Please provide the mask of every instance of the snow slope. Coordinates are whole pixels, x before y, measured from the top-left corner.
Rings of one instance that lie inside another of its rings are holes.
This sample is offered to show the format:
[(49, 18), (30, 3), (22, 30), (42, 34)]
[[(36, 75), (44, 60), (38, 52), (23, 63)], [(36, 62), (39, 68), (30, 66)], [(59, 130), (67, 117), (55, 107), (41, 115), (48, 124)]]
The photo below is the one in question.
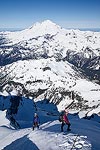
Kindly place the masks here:
[[(97, 84), (90, 81), (83, 76), (80, 71), (75, 68), (74, 66), (67, 62), (61, 61), (57, 62), (54, 58), (47, 58), (49, 59), (29, 60), (19, 61), (14, 63), (10, 65), (7, 65), (5, 71), (10, 77), (10, 82), (4, 86), (2, 90), (3, 92), (0, 94), (5, 95), (5, 91), (7, 91), (11, 93), (15, 90), (20, 92), (20, 94), (26, 97), (34, 98), (35, 101), (44, 100), (45, 98), (57, 105), (59, 111), (60, 111), (69, 105), (74, 101), (74, 105), (70, 108), (79, 112), (83, 109), (85, 111), (84, 115), (88, 114), (89, 116), (93, 113), (95, 113), (99, 114), (100, 110), (100, 85)], [(74, 96), (72, 99), (72, 92)], [(4, 67), (2, 67), (2, 71)], [(11, 70), (10, 74), (9, 70)]]
[[(59, 114), (57, 107), (52, 103), (47, 103), (47, 100), (34, 102), (34, 105), (32, 105), (33, 101), (28, 99), (23, 98), (23, 102), (21, 99), (21, 106), (20, 104), (18, 108), (18, 112), (15, 116), (16, 121), (17, 120), (20, 125), (21, 129), (17, 129), (17, 130), (12, 126), (6, 116), (7, 112), (7, 110), (0, 111), (0, 149), (3, 150), (25, 150), (29, 149), (34, 150), (65, 150), (63, 149), (72, 150), (99, 150), (100, 148), (99, 140), (96, 140), (100, 138), (100, 117), (95, 116), (90, 120), (84, 119), (80, 119), (77, 115), (73, 114), (69, 114), (68, 117), (71, 123), (71, 129), (73, 129), (69, 132), (66, 131), (67, 126), (64, 126), (64, 132), (60, 131), (61, 124), (58, 120)], [(32, 123), (34, 112), (37, 112), (39, 116), (40, 120), (40, 128), (33, 131), (32, 128)], [(8, 99), (9, 102), (9, 97), (6, 97), (5, 102)], [(7, 103), (3, 104), (8, 108)], [(3, 98), (2, 101), (3, 103)], [(1, 107), (1, 102), (0, 105)]]
[[(100, 148), (99, 140), (96, 139), (100, 139), (100, 127), (99, 123), (94, 121), (82, 119), (80, 119), (76, 116), (69, 116), (71, 124), (72, 131), (68, 132), (66, 132), (66, 127), (64, 127), (64, 133), (61, 133), (60, 130), (60, 123), (57, 119), (58, 116), (55, 117), (51, 115), (46, 115), (46, 112), (43, 112), (39, 110), (38, 113), (41, 114), (40, 118), (45, 117), (51, 118), (54, 120), (48, 121), (47, 121), (44, 119), (45, 124), (44, 122), (43, 125), (41, 121), (40, 129), (36, 129), (33, 131), (32, 132), (32, 128), (25, 128), (17, 130), (11, 129), (13, 128), (8, 127), (8, 122), (4, 122), (4, 126), (3, 127), (3, 122), (0, 121), (0, 149), (3, 150), (25, 150), (29, 149), (34, 150), (65, 150), (63, 149), (71, 150), (71, 148), (74, 150), (99, 150)], [(0, 120), (4, 120), (4, 116), (2, 117), (0, 114)], [(3, 114), (4, 115), (5, 113), (6, 112), (2, 112)]]

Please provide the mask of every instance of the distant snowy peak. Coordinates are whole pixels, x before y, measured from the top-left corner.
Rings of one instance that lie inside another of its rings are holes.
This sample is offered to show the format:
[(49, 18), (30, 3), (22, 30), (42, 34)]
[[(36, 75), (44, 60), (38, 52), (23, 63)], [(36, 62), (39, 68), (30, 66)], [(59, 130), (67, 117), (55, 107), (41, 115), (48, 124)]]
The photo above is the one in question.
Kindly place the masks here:
[(42, 22), (42, 24), (47, 25), (56, 25), (56, 23), (55, 23), (50, 20), (46, 20)]
[(54, 28), (55, 27), (59, 29), (62, 27), (59, 26), (55, 24), (57, 23), (53, 23), (53, 22), (49, 20), (46, 20), (42, 22), (41, 23), (37, 22), (30, 27), (29, 29), (34, 29), (34, 27), (38, 26), (36, 27), (40, 27), (41, 26), (45, 28), (48, 27), (53, 27)]
[[(31, 32), (35, 32), (39, 33), (40, 36), (41, 32), (43, 34), (48, 34), (46, 33), (51, 34), (56, 34), (58, 32), (60, 32), (58, 31), (62, 28), (51, 21), (49, 20), (45, 20), (47, 21), (44, 21), (41, 23), (38, 22), (34, 24), (34, 25), (29, 28), (29, 30), (33, 31)], [(37, 29), (37, 30), (36, 31), (36, 29)]]
[(37, 22), (38, 23), (32, 24), (34, 25), (24, 30), (15, 32), (5, 32), (5, 37), (15, 44), (19, 42), (24, 40), (28, 40), (32, 38), (35, 38), (39, 36), (44, 36), (45, 34), (56, 35), (61, 29), (62, 28), (51, 21), (49, 20), (47, 20), (41, 23)]

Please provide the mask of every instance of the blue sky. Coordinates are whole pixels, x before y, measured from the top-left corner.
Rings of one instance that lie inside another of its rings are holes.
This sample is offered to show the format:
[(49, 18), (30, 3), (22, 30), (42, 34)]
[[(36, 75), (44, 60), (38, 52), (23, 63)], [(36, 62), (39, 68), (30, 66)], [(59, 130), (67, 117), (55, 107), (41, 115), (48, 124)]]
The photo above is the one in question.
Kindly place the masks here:
[(65, 28), (100, 28), (100, 0), (0, 0), (0, 28), (26, 28), (30, 26), (36, 22), (40, 22), (48, 19)]

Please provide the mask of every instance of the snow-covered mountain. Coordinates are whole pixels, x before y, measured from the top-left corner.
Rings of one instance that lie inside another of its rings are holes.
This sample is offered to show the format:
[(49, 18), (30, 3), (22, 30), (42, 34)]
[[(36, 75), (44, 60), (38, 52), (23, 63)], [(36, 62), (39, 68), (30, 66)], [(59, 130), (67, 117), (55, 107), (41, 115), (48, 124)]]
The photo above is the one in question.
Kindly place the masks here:
[[(67, 62), (61, 61), (57, 62), (54, 58), (47, 58), (49, 59), (31, 60), (17, 61), (10, 65), (6, 65), (6, 68), (2, 66), (2, 71), (3, 73), (5, 68), (5, 71), (8, 76), (6, 78), (4, 75), (5, 85), (3, 81), (1, 90), (4, 95), (8, 96), (10, 92), (12, 96), (14, 90), (19, 91), (22, 96), (33, 98), (36, 101), (40, 100), (47, 99), (57, 105), (59, 110), (61, 110), (68, 106), (75, 111), (80, 112), (81, 110), (85, 111), (85, 114), (90, 114), (91, 116), (91, 112), (99, 114), (100, 110), (100, 99), (99, 101), (100, 95), (100, 87), (97, 83), (93, 83), (87, 79), (72, 65)], [(71, 106), (69, 105), (72, 104)]]
[[(37, 23), (27, 29), (21, 31), (13, 32), (0, 32), (0, 58), (1, 72), (0, 79), (1, 83), (0, 87), (1, 95), (8, 95), (14, 91), (19, 91), (22, 96), (33, 98), (36, 101), (46, 99), (50, 102), (52, 102), (57, 105), (59, 111), (63, 109), (65, 106), (69, 107), (72, 111), (81, 113), (82, 110), (84, 115), (90, 115), (94, 113), (100, 114), (100, 85), (95, 83), (95, 82), (99, 83), (100, 75), (100, 43), (99, 45), (100, 37), (100, 32), (96, 32), (75, 30), (67, 30), (63, 28), (48, 20), (41, 23)], [(90, 81), (90, 79), (94, 80), (96, 81)]]
[[(3, 65), (14, 62), (18, 60), (34, 59), (47, 58), (55, 57), (57, 61), (58, 60), (66, 60), (78, 67), (83, 69), (88, 76), (92, 79), (99, 80), (100, 76), (99, 72), (100, 70), (100, 32), (85, 31), (75, 30), (67, 30), (62, 28), (49, 20), (43, 21), (45, 22), (35, 24), (29, 28), (21, 31), (13, 32), (1, 32), (0, 35), (0, 64)], [(94, 59), (96, 63), (92, 63)]]

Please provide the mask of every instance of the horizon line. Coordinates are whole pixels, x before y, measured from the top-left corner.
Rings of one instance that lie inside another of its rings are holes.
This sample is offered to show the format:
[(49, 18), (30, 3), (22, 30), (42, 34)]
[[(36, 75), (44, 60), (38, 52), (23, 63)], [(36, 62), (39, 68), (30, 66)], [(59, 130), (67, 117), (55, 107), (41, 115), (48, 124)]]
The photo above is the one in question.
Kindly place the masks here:
[[(84, 30), (87, 31), (91, 31), (100, 32), (100, 27), (73, 27), (75, 28), (71, 27), (67, 27), (64, 29), (70, 29), (68, 30), (72, 29), (79, 30), (77, 29), (84, 31)], [(28, 28), (16, 27), (17, 28), (13, 27), (9, 27), (11, 28), (7, 27), (3, 28), (1, 26), (0, 31), (0, 32), (5, 31), (19, 31), (27, 29)]]

